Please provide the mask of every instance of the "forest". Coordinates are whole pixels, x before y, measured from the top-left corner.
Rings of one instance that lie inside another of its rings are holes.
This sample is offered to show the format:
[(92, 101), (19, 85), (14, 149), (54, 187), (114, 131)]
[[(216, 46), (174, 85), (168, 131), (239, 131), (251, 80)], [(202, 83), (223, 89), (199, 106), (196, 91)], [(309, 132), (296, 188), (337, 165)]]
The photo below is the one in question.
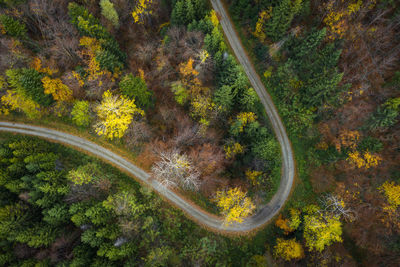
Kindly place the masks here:
[(283, 178), (282, 147), (260, 98), (224, 33), (221, 15), (212, 8), (212, 3), (222, 2), (247, 54), (279, 113), (293, 148), (296, 171), (291, 193), (278, 215), (267, 224), (249, 233), (229, 235), (208, 228), (184, 214), (149, 188), (107, 163), (62, 145), (31, 137), (0, 133), (0, 265), (5, 266), (392, 266), (400, 265), (400, 2), (393, 0), (212, 0), (0, 0), (0, 120), (50, 128), (80, 136), (119, 153), (192, 205), (222, 219), (224, 227), (240, 224), (257, 215), (277, 193)]

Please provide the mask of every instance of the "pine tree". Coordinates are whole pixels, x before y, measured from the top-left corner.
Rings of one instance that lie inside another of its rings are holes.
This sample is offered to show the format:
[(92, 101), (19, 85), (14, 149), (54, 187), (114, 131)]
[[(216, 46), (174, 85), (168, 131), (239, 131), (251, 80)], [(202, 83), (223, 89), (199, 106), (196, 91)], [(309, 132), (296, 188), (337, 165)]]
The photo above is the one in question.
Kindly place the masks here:
[(233, 107), (234, 102), (234, 96), (232, 92), (232, 88), (229, 86), (225, 85), (223, 86), (222, 86), (215, 91), (213, 100), (214, 100), (215, 103), (220, 106), (225, 113), (229, 113)]
[(22, 40), (26, 40), (28, 38), (27, 35), (27, 30), (25, 24), (24, 24), (17, 20), (7, 15), (1, 13), (0, 18), (0, 29), (3, 34), (6, 34), (11, 36)]
[(147, 108), (150, 106), (151, 102), (152, 92), (148, 90), (146, 83), (141, 77), (135, 77), (131, 74), (128, 74), (124, 76), (119, 84), (120, 87), (123, 95), (127, 96), (132, 99), (135, 99), (140, 107)]
[(9, 82), (10, 87), (14, 89), (16, 93), (31, 99), (37, 103), (44, 106), (49, 106), (53, 101), (52, 97), (46, 94), (45, 94), (43, 85), (41, 80), (43, 75), (33, 69), (21, 68), (23, 69), (10, 69), (6, 71), (7, 78), (8, 84)]
[(171, 15), (171, 22), (172, 24), (181, 25), (185, 25), (186, 23), (186, 18), (185, 11), (186, 13), (185, 6), (185, 2), (179, 0), (176, 2)]
[[(300, 9), (298, 6), (292, 5), (292, 0), (283, 0), (278, 2), (280, 3), (272, 8), (272, 13), (271, 18), (267, 21), (266, 26), (266, 30), (267, 36), (276, 42), (280, 40), (284, 35), (290, 26), (294, 16)], [(299, 2), (301, 3), (301, 1), (296, 1), (296, 3)]]

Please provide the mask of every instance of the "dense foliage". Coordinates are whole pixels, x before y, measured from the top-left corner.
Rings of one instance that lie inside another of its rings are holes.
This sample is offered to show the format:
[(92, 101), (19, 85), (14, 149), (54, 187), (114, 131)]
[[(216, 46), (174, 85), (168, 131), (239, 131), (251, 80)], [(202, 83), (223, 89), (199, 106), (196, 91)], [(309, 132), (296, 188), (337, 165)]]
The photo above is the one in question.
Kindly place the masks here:
[[(114, 175), (114, 171), (90, 159), (56, 152), (60, 148), (29, 139), (3, 141), (1, 205), (0, 219), (4, 223), (0, 261), (17, 266), (43, 265), (144, 266), (269, 266), (273, 260), (278, 266), (365, 265), (388, 266), (399, 265), (399, 128), (400, 96), (399, 45), (400, 6), (397, 0), (227, 0), (227, 6), (243, 43), (262, 81), (273, 99), (292, 142), (296, 160), (296, 184), (288, 202), (275, 222), (252, 238), (225, 239), (209, 234), (188, 222), (177, 212), (166, 208), (158, 198)], [(202, 208), (225, 217), (227, 223), (239, 223), (265, 205), (277, 190), (281, 173), (280, 147), (270, 128), (268, 119), (256, 92), (225, 42), (219, 16), (206, 0), (112, 0), (90, 1), (53, 0), (0, 0), (0, 115), (6, 119), (16, 119), (76, 131), (92, 137), (95, 142), (110, 142), (135, 159), (135, 164), (150, 172), (165, 186), (172, 187)]]
[[(304, 210), (305, 203), (315, 202), (315, 198), (322, 200), (318, 208), (307, 207), (302, 214), (303, 221), (298, 230), (290, 228), (290, 216), (286, 219), (279, 218), (276, 223), (286, 234), (294, 233), (295, 239), (278, 237), (275, 248), (275, 257), (294, 262), (300, 258), (290, 253), (301, 254), (297, 242), (302, 230), (306, 248), (304, 263), (329, 264), (351, 265), (358, 264), (375, 266), (399, 264), (398, 243), (399, 237), (398, 210), (391, 209), (399, 175), (398, 169), (399, 153), (398, 141), (399, 131), (399, 95), (398, 86), (400, 5), (395, 1), (344, 1), (340, 0), (320, 1), (230, 0), (229, 9), (244, 43), (266, 88), (273, 97), (293, 143), (302, 184), (295, 191), (296, 198), (289, 206)], [(343, 241), (343, 245), (332, 243)], [(338, 216), (345, 218), (341, 223)], [(327, 199), (325, 194), (333, 194)]]

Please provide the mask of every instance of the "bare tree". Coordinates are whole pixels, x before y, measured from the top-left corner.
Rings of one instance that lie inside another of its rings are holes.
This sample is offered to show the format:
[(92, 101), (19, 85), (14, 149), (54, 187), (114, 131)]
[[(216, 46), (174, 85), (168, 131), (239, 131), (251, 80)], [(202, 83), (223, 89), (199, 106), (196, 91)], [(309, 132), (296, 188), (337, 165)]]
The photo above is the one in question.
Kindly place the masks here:
[(342, 200), (338, 197), (331, 194), (327, 195), (321, 199), (321, 201), (323, 208), (323, 212), (326, 213), (326, 212), (335, 216), (342, 217), (347, 221), (354, 221), (356, 217), (355, 213), (352, 209), (348, 208), (347, 209), (343, 200)]
[(181, 187), (184, 189), (197, 191), (200, 186), (200, 173), (197, 169), (193, 167), (191, 162), (185, 154), (181, 155), (179, 151), (175, 149), (176, 150), (165, 151), (167, 152), (159, 152), (159, 161), (154, 164), (152, 168), (152, 172), (155, 178), (160, 181), (163, 186), (168, 187)]
[(152, 132), (149, 126), (146, 122), (142, 121), (135, 121), (130, 124), (130, 125), (124, 137), (124, 139), (126, 143), (129, 147), (136, 147), (149, 140), (152, 136)]

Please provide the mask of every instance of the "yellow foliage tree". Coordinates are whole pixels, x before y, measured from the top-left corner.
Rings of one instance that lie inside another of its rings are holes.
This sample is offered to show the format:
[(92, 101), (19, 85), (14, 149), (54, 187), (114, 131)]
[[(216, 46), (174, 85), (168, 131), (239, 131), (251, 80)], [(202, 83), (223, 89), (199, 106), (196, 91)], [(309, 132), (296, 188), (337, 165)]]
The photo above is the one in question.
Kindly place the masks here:
[(309, 249), (311, 251), (315, 250), (321, 252), (323, 251), (325, 247), (330, 245), (335, 242), (342, 242), (342, 226), (339, 217), (334, 215), (329, 214), (325, 214), (318, 212), (319, 208), (313, 205), (311, 205), (305, 208), (307, 215), (304, 216), (304, 238), (306, 241), (306, 245)]
[(135, 8), (132, 13), (133, 18), (135, 23), (142, 24), (144, 24), (144, 17), (147, 15), (151, 15), (152, 13), (151, 7), (153, 2), (153, 0), (138, 0)]
[(144, 111), (138, 108), (135, 104), (133, 99), (124, 98), (123, 96), (114, 96), (110, 91), (106, 91), (103, 96), (102, 102), (96, 107), (96, 111), (100, 122), (95, 125), (95, 130), (98, 135), (103, 135), (109, 139), (118, 138), (122, 138), (132, 120), (134, 115), (137, 114), (144, 115)]
[(216, 13), (214, 9), (210, 12), (210, 19), (214, 27), (218, 27), (219, 24), (219, 20)]
[(58, 72), (58, 70), (52, 69), (48, 67), (42, 67), (42, 62), (40, 58), (36, 57), (35, 57), (31, 63), (31, 67), (37, 71), (43, 73), (45, 73), (49, 75), (53, 75), (53, 74)]
[[(2, 96), (1, 100), (3, 105), (7, 107), (3, 107), (2, 110), (4, 114), (8, 114), (8, 109), (13, 110), (20, 110), (24, 112), (29, 118), (36, 118), (40, 117), (41, 113), (40, 112), (40, 107), (37, 103), (32, 100), (27, 98), (22, 95), (17, 93), (10, 90), (8, 90), (5, 95)], [(5, 108), (8, 107), (10, 108)]]
[(208, 118), (211, 111), (212, 112), (215, 108), (215, 103), (213, 103), (211, 98), (210, 96), (206, 96), (199, 95), (197, 96), (191, 100), (192, 114), (191, 112), (192, 117), (197, 118), (198, 118), (200, 123), (202, 127), (202, 132), (204, 132), (207, 128), (210, 122)]
[(298, 242), (297, 242), (295, 238), (288, 240), (283, 239), (278, 237), (277, 242), (277, 243), (274, 248), (274, 256), (282, 258), (287, 261), (294, 260), (298, 260), (304, 257), (304, 251), (302, 245)]
[[(345, 1), (329, 1), (325, 6), (325, 10), (327, 14), (323, 20), (324, 23), (327, 27), (328, 33), (328, 37), (330, 40), (334, 40), (338, 38), (351, 37), (347, 33), (350, 24), (352, 19), (352, 16), (356, 17), (358, 12), (360, 11), (363, 6), (363, 0), (351, 0)], [(368, 8), (372, 8), (375, 4), (375, 3), (368, 1), (365, 2), (369, 4)]]
[(359, 152), (357, 151), (353, 151), (348, 154), (348, 156), (347, 161), (348, 161), (354, 166), (360, 169), (363, 168), (368, 169), (372, 167), (375, 167), (379, 165), (379, 163), (382, 159), (380, 156), (369, 153), (371, 152), (366, 151), (363, 155)]
[(300, 215), (300, 211), (295, 209), (290, 209), (290, 219), (284, 219), (281, 213), (275, 223), (276, 226), (283, 230), (285, 234), (288, 234), (296, 230), (299, 226), (301, 222)]
[(246, 196), (246, 192), (244, 192), (239, 188), (232, 188), (228, 190), (217, 191), (216, 195), (214, 199), (217, 205), (220, 209), (225, 218), (225, 224), (229, 224), (235, 222), (241, 223), (245, 217), (249, 216), (254, 210), (255, 206), (252, 201), (251, 198)]
[(85, 36), (80, 39), (80, 45), (86, 48), (81, 53), (87, 66), (86, 70), (88, 74), (86, 77), (82, 77), (77, 73), (73, 71), (73, 76), (76, 78), (80, 85), (80, 86), (84, 86), (84, 78), (87, 78), (88, 81), (98, 81), (98, 87), (103, 85), (101, 78), (104, 77), (113, 81), (118, 77), (120, 71), (116, 70), (114, 74), (113, 74), (107, 70), (101, 70), (100, 64), (96, 58), (96, 53), (100, 51), (101, 47), (100, 42), (94, 38)]
[(256, 24), (255, 30), (253, 33), (254, 36), (260, 40), (260, 42), (264, 42), (266, 38), (265, 29), (265, 24), (267, 20), (271, 17), (272, 7), (271, 7), (267, 10), (263, 10), (265, 11), (260, 12), (258, 20)]
[(260, 181), (259, 183), (258, 179), (262, 174), (263, 176), (263, 172), (259, 171), (257, 171), (253, 170), (253, 171), (249, 169), (245, 173), (247, 179), (251, 181), (251, 183), (255, 186), (260, 184)]
[[(193, 117), (199, 121), (202, 127), (201, 130), (204, 134), (210, 122), (210, 119), (213, 115), (213, 113), (216, 109), (216, 105), (212, 100), (211, 93), (210, 89), (202, 86), (200, 81), (198, 78), (199, 72), (194, 69), (193, 66), (194, 61), (191, 57), (187, 62), (184, 62), (179, 65), (180, 81), (174, 82), (172, 88), (171, 88), (175, 95), (175, 98), (178, 103), (182, 104), (189, 100), (191, 105), (192, 112), (191, 113), (192, 117)], [(204, 61), (209, 56), (206, 53)]]
[(345, 130), (341, 132), (337, 141), (336, 142), (336, 148), (340, 153), (343, 147), (344, 148), (349, 148), (353, 150), (356, 149), (357, 145), (358, 142), (360, 137), (360, 133), (357, 131), (353, 131)]
[(394, 182), (390, 182), (386, 181), (379, 189), (382, 193), (383, 192), (386, 198), (389, 205), (389, 206), (386, 208), (394, 211), (395, 210), (400, 206), (400, 185), (396, 185)]
[(53, 79), (46, 76), (42, 79), (43, 86), (45, 95), (46, 94), (50, 94), (52, 95), (54, 100), (59, 101), (68, 101), (72, 100), (72, 92), (68, 87), (67, 85), (63, 84), (61, 80), (57, 78), (58, 79)]
[(255, 113), (251, 112), (242, 112), (237, 115), (237, 121), (240, 122), (239, 128), (239, 132), (243, 132), (244, 128), (246, 125), (255, 121), (256, 121), (257, 117)]
[(193, 66), (194, 61), (191, 57), (186, 63), (184, 62), (179, 65), (179, 71), (181, 76), (181, 80), (184, 85), (185, 86), (189, 89), (191, 89), (194, 87), (202, 86), (198, 78), (197, 77), (200, 73), (194, 69)]
[(244, 150), (242, 145), (236, 142), (231, 145), (228, 145), (224, 146), (225, 155), (226, 159), (228, 159), (232, 158), (237, 154), (243, 153), (243, 149)]

